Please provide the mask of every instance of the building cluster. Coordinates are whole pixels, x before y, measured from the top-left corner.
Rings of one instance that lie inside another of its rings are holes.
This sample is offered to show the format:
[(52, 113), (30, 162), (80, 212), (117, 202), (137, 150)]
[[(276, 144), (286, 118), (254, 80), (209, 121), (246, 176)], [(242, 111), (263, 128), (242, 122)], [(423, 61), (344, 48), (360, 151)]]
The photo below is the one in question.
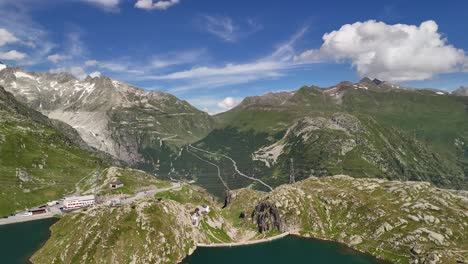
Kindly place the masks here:
[(204, 215), (208, 214), (210, 211), (210, 209), (208, 205), (201, 205), (203, 206), (196, 207), (194, 211), (191, 213), (191, 217), (192, 223), (194, 226), (198, 226), (201, 218), (203, 214)]
[(45, 207), (39, 207), (37, 208), (33, 208), (24, 213), (25, 216), (30, 216), (44, 214), (48, 212), (47, 208)]
[(63, 208), (66, 210), (83, 208), (84, 207), (88, 207), (96, 204), (96, 199), (94, 195), (88, 195), (86, 196), (85, 196), (66, 197), (63, 202)]

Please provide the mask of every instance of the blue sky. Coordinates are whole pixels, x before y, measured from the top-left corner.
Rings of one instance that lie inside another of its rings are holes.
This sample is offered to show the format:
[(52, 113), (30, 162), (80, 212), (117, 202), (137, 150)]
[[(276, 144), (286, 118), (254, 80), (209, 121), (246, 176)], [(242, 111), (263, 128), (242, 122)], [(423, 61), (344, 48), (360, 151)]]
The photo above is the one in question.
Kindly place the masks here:
[(466, 33), (468, 1), (305, 1), (271, 1), (167, 0), (0, 0), (0, 60), (11, 65), (17, 65), (32, 71), (69, 71), (81, 78), (89, 74), (104, 74), (149, 90), (158, 90), (171, 93), (190, 102), (200, 108), (213, 113), (229, 109), (246, 96), (285, 90), (293, 90), (305, 85), (330, 86), (342, 80), (356, 81), (365, 76), (374, 77), (406, 85), (438, 88), (449, 91), (468, 83), (468, 37)]

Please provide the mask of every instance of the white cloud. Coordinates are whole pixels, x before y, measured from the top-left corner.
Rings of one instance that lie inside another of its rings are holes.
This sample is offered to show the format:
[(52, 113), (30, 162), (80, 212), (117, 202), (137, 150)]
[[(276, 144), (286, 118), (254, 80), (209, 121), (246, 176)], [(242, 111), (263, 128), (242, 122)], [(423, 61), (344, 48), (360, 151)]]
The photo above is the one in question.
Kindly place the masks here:
[(420, 26), (401, 24), (390, 25), (370, 19), (369, 21), (343, 25), (339, 30), (324, 34), (322, 46), (318, 49), (307, 50), (294, 58), (297, 63), (312, 63), (330, 60), (335, 60), (340, 62), (349, 61), (356, 67), (359, 75), (368, 76), (390, 81), (397, 81), (422, 80), (429, 79), (440, 73), (458, 72), (466, 58), (465, 52), (447, 43), (446, 39), (438, 31), (438, 25), (432, 20), (423, 22)]
[(66, 60), (70, 58), (70, 56), (58, 54), (52, 54), (47, 57), (47, 59), (54, 63), (57, 63), (61, 61)]
[[(4, 30), (9, 32), (14, 38), (3, 32), (1, 38), (5, 39), (5, 35), (9, 40), (9, 44), (14, 44), (14, 49), (18, 49), (21, 44), (21, 48), (27, 50), (23, 52), (28, 53), (27, 60), (20, 61), (22, 66), (35, 65), (33, 64), (43, 63), (55, 44), (49, 40), (47, 31), (38, 23), (32, 19), (30, 13), (33, 6), (44, 5), (38, 1), (22, 1), (18, 0), (14, 1), (0, 1), (0, 8), (1, 26)], [(22, 57), (15, 54), (17, 58)], [(9, 54), (14, 54), (13, 52)]]
[(217, 104), (217, 106), (226, 111), (231, 109), (238, 105), (241, 101), (240, 99), (231, 97), (227, 97), (222, 100), (222, 101)]
[(159, 80), (177, 80), (186, 79), (201, 78), (218, 77), (238, 75), (253, 74), (268, 73), (278, 69), (282, 68), (282, 64), (272, 61), (257, 61), (252, 63), (238, 64), (228, 64), (222, 67), (197, 67), (189, 70), (171, 73), (166, 75), (159, 76), (155, 76), (150, 79)]
[(229, 63), (224, 65), (208, 67), (195, 67), (191, 69), (171, 73), (163, 75), (149, 75), (141, 77), (142, 80), (152, 80), (185, 82), (169, 89), (169, 92), (176, 93), (181, 93), (200, 88), (207, 89), (231, 85), (246, 83), (260, 80), (271, 79), (275, 79), (284, 76), (285, 72), (295, 69), (299, 65), (293, 64), (292, 59), (295, 53), (294, 48), (295, 44), (303, 37), (307, 30), (307, 27), (302, 28), (287, 41), (278, 46), (272, 53), (267, 56), (251, 62), (245, 63)]
[(212, 115), (229, 110), (239, 104), (242, 100), (242, 98), (236, 97), (231, 97), (221, 98), (213, 96), (200, 96), (196, 97), (187, 98), (187, 101), (191, 104), (204, 111)]
[(21, 60), (27, 57), (27, 56), (25, 53), (19, 52), (15, 50), (10, 50), (12, 51), (4, 52), (0, 52), (0, 59), (5, 60), (13, 60), (11, 61)]
[(98, 62), (97, 60), (87, 60), (86, 62), (85, 60), (85, 65), (89, 67), (95, 66), (99, 63)]
[(77, 66), (73, 66), (71, 67), (62, 67), (49, 70), (49, 72), (54, 73), (68, 72), (72, 74), (76, 77), (80, 79), (84, 79), (88, 75), (83, 67)]
[(235, 42), (242, 38), (252, 34), (262, 29), (264, 27), (252, 19), (247, 19), (241, 23), (235, 23), (230, 17), (226, 16), (218, 16), (204, 15), (199, 17), (199, 23), (200, 30), (205, 31), (216, 36), (224, 41), (229, 42)]
[(117, 11), (118, 9), (119, 3), (120, 5), (121, 0), (79, 0), (97, 6), (107, 11)]
[(98, 77), (99, 77), (101, 76), (101, 72), (97, 71), (93, 72), (88, 75), (93, 78)]
[(233, 23), (232, 18), (225, 16), (211, 16), (205, 15), (207, 16), (203, 16), (205, 22), (203, 26), (206, 31), (220, 38), (225, 41), (232, 42), (237, 41), (237, 36), (236, 34), (237, 30)]
[(140, 9), (151, 10), (155, 10), (153, 9), (160, 10), (165, 10), (181, 2), (179, 1), (181, 0), (161, 0), (157, 1), (151, 0), (139, 0), (135, 3), (135, 7)]
[(187, 51), (173, 52), (163, 55), (157, 55), (151, 58), (150, 64), (146, 66), (147, 68), (158, 69), (166, 68), (171, 66), (188, 64), (192, 63), (199, 62), (206, 56), (206, 50), (189, 50)]
[(10, 43), (18, 42), (20, 40), (16, 37), (11, 33), (7, 30), (3, 28), (0, 28), (0, 46), (3, 46)]
[(70, 73), (76, 76), (77, 78), (84, 79), (87, 75), (85, 71), (82, 67), (76, 66), (75, 67), (71, 67), (70, 69)]

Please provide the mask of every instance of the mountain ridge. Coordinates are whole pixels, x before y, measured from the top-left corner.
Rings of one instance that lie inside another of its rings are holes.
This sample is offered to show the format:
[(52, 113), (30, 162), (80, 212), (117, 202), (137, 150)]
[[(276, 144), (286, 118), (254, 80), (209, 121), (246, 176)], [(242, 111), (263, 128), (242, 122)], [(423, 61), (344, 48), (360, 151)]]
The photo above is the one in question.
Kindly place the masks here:
[(17, 210), (38, 205), (51, 200), (58, 199), (68, 193), (75, 191), (80, 181), (92, 177), (102, 167), (107, 166), (113, 162), (109, 157), (84, 144), (76, 132), (67, 125), (58, 121), (53, 121), (22, 103), (17, 101), (15, 97), (0, 86), (0, 215), (8, 214)]
[[(177, 146), (196, 141), (210, 131), (215, 122), (213, 118), (206, 113), (195, 108), (185, 101), (179, 99), (172, 95), (156, 91), (146, 91), (142, 89), (110, 78), (106, 76), (93, 77), (89, 76), (82, 81), (67, 73), (29, 73), (15, 67), (6, 67), (0, 71), (0, 85), (4, 85), (7, 90), (11, 92), (21, 101), (52, 119), (56, 119), (71, 125), (80, 135), (86, 143), (134, 166), (140, 166), (158, 172), (160, 166), (170, 167), (170, 163), (162, 164), (174, 152)], [(138, 133), (134, 128), (139, 128)]]

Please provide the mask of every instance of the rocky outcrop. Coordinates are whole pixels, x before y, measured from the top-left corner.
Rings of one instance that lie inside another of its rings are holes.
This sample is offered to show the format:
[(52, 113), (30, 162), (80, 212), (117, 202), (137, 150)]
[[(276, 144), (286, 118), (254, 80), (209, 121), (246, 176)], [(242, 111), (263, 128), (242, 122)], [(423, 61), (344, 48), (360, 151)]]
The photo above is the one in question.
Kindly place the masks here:
[[(439, 189), (426, 182), (401, 182), (376, 179), (355, 179), (348, 176), (336, 176), (321, 178), (310, 178), (292, 185), (282, 185), (269, 194), (260, 193), (256, 194), (247, 190), (236, 191), (239, 198), (226, 208), (235, 211), (245, 211), (255, 205), (253, 218), (241, 220), (257, 222), (258, 215), (267, 219), (267, 221), (260, 221), (260, 227), (272, 227), (272, 211), (281, 219), (282, 230), (303, 236), (337, 241), (395, 263), (448, 263), (453, 260), (468, 261), (467, 241), (468, 233), (468, 202), (463, 191), (454, 191)], [(268, 212), (269, 214), (256, 212)]]
[(253, 222), (257, 226), (260, 233), (264, 233), (269, 231), (273, 231), (275, 230), (281, 232), (284, 230), (283, 223), (278, 210), (275, 205), (269, 202), (265, 201), (258, 204), (252, 212), (251, 215)]
[[(439, 189), (428, 183), (418, 182), (402, 182), (371, 179), (356, 179), (342, 175), (332, 177), (312, 178), (290, 185), (284, 185), (268, 193), (246, 189), (231, 191), (231, 202), (223, 209), (212, 202), (212, 198), (206, 192), (191, 186), (184, 186), (181, 190), (159, 194), (158, 198), (139, 201), (116, 208), (101, 207), (68, 215), (52, 227), (52, 237), (32, 259), (34, 263), (72, 263), (77, 261), (88, 263), (128, 263), (130, 258), (135, 263), (175, 263), (193, 250), (196, 244), (226, 244), (264, 239), (283, 231), (302, 236), (337, 241), (356, 249), (395, 263), (466, 263), (468, 259), (467, 235), (468, 217), (468, 200), (463, 192)], [(191, 224), (190, 213), (201, 204), (210, 205), (210, 213), (201, 215), (199, 227)], [(424, 221), (430, 214), (439, 221)]]

